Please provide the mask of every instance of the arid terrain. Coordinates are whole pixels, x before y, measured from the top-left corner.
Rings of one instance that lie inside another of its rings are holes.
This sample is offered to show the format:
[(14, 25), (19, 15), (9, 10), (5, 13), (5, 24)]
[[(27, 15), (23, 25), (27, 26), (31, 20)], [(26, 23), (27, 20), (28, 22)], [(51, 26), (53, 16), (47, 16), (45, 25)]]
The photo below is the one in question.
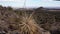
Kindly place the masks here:
[(11, 7), (6, 7), (0, 6), (0, 34), (60, 34), (60, 10), (56, 10), (55, 8), (55, 10), (51, 10), (41, 7), (33, 9), (27, 9), (29, 10), (25, 9), (14, 9)]

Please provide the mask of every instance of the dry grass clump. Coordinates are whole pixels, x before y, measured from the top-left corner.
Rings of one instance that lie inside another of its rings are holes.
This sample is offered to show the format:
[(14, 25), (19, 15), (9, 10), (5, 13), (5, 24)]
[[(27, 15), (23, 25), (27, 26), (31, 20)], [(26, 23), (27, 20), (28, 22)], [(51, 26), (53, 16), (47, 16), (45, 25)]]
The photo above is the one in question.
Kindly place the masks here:
[(19, 25), (20, 34), (42, 34), (42, 33), (39, 26), (38, 25), (33, 18), (33, 14), (29, 14), (31, 15), (29, 17), (28, 14), (24, 13), (23, 17), (22, 15), (21, 18), (21, 23)]

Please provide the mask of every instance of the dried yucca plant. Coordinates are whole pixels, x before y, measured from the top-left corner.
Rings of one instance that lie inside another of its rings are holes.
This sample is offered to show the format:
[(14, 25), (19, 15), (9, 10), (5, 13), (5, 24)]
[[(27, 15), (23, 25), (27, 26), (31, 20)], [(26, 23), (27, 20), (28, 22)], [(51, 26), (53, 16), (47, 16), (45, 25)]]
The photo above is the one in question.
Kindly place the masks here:
[(22, 17), (21, 15), (21, 21), (19, 25), (19, 28), (20, 34), (42, 34), (41, 30), (39, 26), (36, 22), (33, 17), (33, 13), (29, 15), (26, 13), (24, 13)]

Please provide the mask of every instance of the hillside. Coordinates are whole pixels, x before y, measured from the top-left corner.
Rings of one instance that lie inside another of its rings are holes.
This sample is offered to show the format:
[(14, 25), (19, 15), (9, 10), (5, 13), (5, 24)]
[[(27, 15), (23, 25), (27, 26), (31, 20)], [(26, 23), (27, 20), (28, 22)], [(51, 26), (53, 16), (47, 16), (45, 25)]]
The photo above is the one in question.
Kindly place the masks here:
[[(0, 33), (3, 34), (38, 34), (42, 33), (47, 34), (60, 34), (60, 10), (58, 11), (59, 10), (55, 10), (51, 11), (53, 10), (48, 10), (44, 8), (42, 8), (42, 7), (30, 10), (28, 9), (27, 11), (26, 9), (22, 10), (18, 9), (14, 9), (11, 7), (6, 7), (0, 6)], [(57, 33), (57, 31), (58, 31), (58, 32)]]

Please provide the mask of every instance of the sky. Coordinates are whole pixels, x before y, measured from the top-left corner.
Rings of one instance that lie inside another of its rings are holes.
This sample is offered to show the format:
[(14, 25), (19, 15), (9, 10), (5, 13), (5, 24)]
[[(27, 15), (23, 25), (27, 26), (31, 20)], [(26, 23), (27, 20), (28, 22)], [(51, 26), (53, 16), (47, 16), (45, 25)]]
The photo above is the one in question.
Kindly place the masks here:
[[(26, 0), (26, 3), (25, 0), (0, 0), (0, 5), (5, 6), (18, 7), (32, 7), (30, 8), (35, 7), (42, 7), (40, 6), (45, 7), (60, 7), (60, 1), (48, 0)], [(25, 6), (24, 4), (25, 2)]]

